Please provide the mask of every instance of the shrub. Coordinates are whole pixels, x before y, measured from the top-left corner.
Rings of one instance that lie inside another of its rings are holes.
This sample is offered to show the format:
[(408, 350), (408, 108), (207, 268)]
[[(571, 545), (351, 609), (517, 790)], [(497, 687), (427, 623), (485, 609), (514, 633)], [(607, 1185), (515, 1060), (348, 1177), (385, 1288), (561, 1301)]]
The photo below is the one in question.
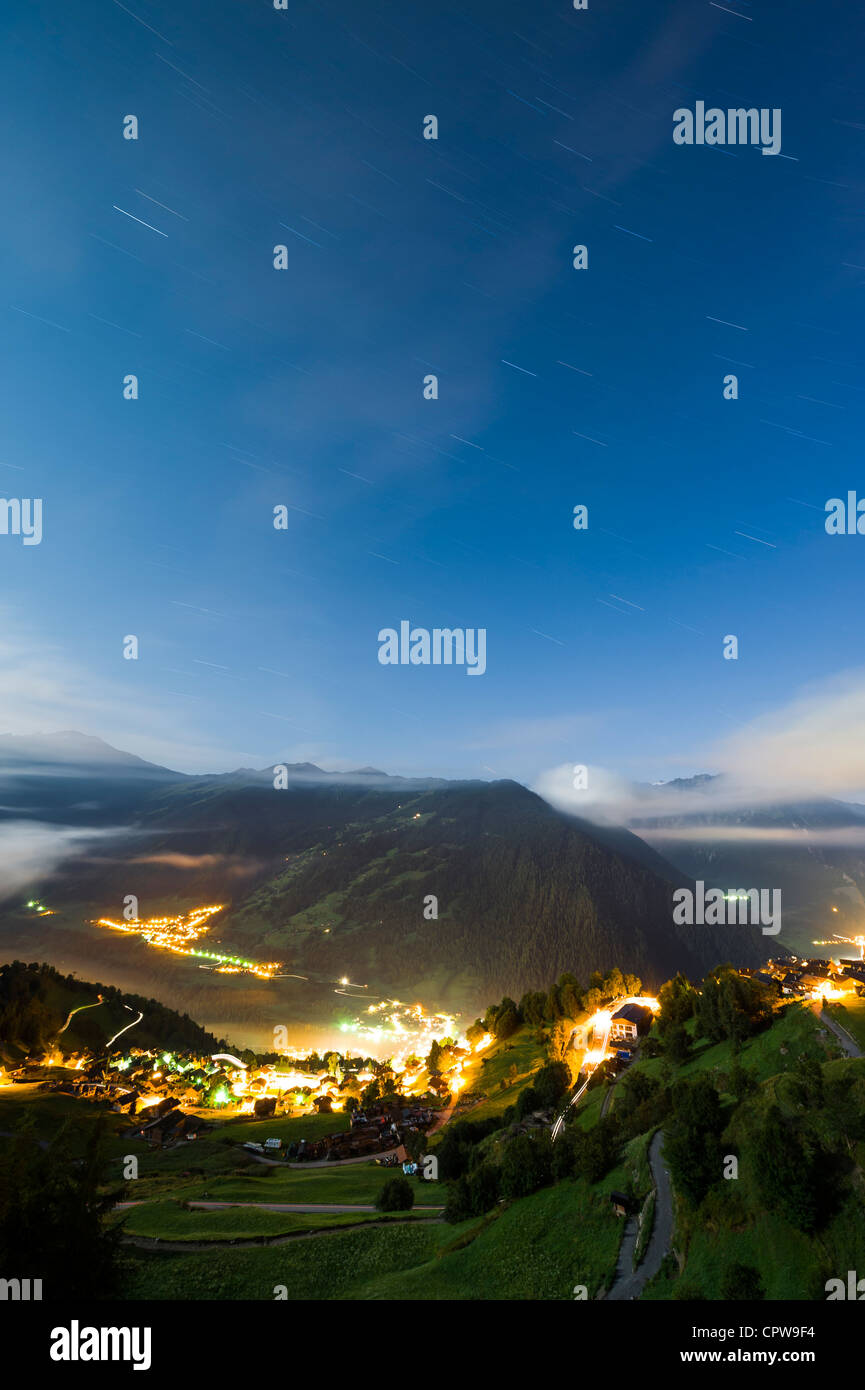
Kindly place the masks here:
[(725, 1269), (720, 1282), (720, 1297), (726, 1301), (747, 1301), (763, 1299), (765, 1295), (764, 1287), (759, 1272), (754, 1266), (742, 1263), (733, 1263)]
[(510, 1141), (505, 1148), (501, 1171), (501, 1190), (503, 1197), (514, 1198), (527, 1196), (552, 1182), (552, 1145), (548, 1134), (534, 1138), (522, 1134)]
[(401, 1211), (410, 1210), (414, 1204), (414, 1190), (411, 1184), (405, 1176), (398, 1176), (390, 1179), (385, 1183), (379, 1193), (376, 1203), (376, 1208), (381, 1211)]

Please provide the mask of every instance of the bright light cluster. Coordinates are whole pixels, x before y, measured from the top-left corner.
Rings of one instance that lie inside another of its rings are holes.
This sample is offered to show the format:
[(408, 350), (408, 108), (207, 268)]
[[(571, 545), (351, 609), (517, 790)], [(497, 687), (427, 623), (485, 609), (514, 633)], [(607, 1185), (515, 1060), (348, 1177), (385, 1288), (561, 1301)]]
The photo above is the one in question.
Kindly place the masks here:
[(141, 936), (149, 945), (206, 961), (211, 964), (216, 973), (249, 973), (263, 979), (270, 979), (280, 967), (280, 962), (263, 963), (196, 948), (193, 944), (209, 930), (209, 919), (225, 905), (210, 905), (196, 908), (185, 914), (147, 919), (135, 919), (129, 922), (103, 918), (96, 921), (98, 926)]

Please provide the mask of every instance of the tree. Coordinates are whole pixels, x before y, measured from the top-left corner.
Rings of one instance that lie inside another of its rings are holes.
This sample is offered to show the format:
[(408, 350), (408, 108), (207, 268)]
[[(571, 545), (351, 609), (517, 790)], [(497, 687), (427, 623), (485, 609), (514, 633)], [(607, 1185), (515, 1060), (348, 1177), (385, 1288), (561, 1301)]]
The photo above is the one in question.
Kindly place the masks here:
[(606, 996), (610, 1000), (625, 996), (625, 979), (621, 971), (618, 966), (614, 966), (610, 971), (605, 980), (603, 988)]
[(555, 1021), (550, 1031), (549, 1051), (552, 1057), (557, 1060), (563, 1059), (571, 1037), (572, 1030), (569, 1022), (562, 1018)]
[(541, 1108), (553, 1108), (560, 1102), (570, 1089), (571, 1079), (570, 1069), (564, 1062), (559, 1061), (546, 1064), (535, 1075), (532, 1083)]
[(533, 1026), (540, 1026), (545, 1022), (547, 1015), (546, 1011), (547, 997), (546, 993), (542, 991), (530, 991), (523, 995), (519, 1004), (519, 1011), (524, 1021)]
[(549, 1136), (545, 1134), (534, 1137), (522, 1134), (511, 1140), (505, 1147), (501, 1168), (501, 1192), (505, 1198), (517, 1198), (529, 1195), (552, 1181), (552, 1146)]
[(574, 1157), (574, 1174), (592, 1183), (599, 1181), (614, 1165), (617, 1160), (621, 1142), (621, 1135), (618, 1121), (612, 1116), (605, 1116), (591, 1131), (585, 1132), (577, 1131), (573, 1139)]
[(388, 1179), (383, 1185), (376, 1200), (376, 1208), (381, 1211), (404, 1211), (412, 1209), (414, 1202), (414, 1188), (405, 1176), (398, 1176)]
[(661, 1008), (658, 1017), (658, 1030), (663, 1034), (670, 1028), (683, 1024), (694, 1015), (698, 998), (697, 994), (685, 976), (681, 972), (661, 986), (658, 997)]
[(471, 1144), (466, 1135), (462, 1123), (446, 1127), (442, 1140), (436, 1146), (435, 1153), (439, 1163), (439, 1171), (442, 1179), (450, 1181), (458, 1179), (468, 1170), (471, 1157)]
[(483, 1162), (469, 1174), (464, 1175), (449, 1186), (443, 1215), (445, 1220), (452, 1223), (459, 1222), (482, 1215), (493, 1207), (499, 1199), (499, 1170), (497, 1165), (487, 1162)]
[(403, 1141), (408, 1158), (417, 1163), (426, 1152), (427, 1144), (426, 1136), (421, 1130), (411, 1129), (405, 1133)]
[(582, 1003), (582, 989), (576, 977), (571, 972), (564, 972), (558, 982), (558, 993), (561, 1010), (564, 1017), (570, 1019), (575, 1019), (581, 1011)]
[(43, 1151), (28, 1123), (0, 1148), (0, 1265), (5, 1277), (42, 1279), (46, 1298), (63, 1301), (80, 1295), (85, 1277), (87, 1296), (100, 1299), (116, 1296), (120, 1228), (106, 1225), (108, 1215), (123, 1194), (122, 1185), (109, 1189), (108, 1130), (105, 1116), (100, 1116), (87, 1134), (83, 1158), (77, 1162), (69, 1157), (71, 1126), (65, 1125)]
[(814, 1108), (822, 1108), (824, 1101), (824, 1089), (822, 1068), (820, 1062), (804, 1054), (799, 1057), (796, 1067), (796, 1076), (802, 1087), (807, 1106)]
[(764, 1286), (759, 1272), (754, 1266), (742, 1263), (733, 1263), (724, 1270), (720, 1283), (720, 1296), (723, 1301), (746, 1301), (759, 1300), (765, 1297)]
[(828, 1166), (824, 1157), (805, 1134), (786, 1121), (777, 1105), (771, 1105), (762, 1125), (756, 1126), (750, 1137), (750, 1147), (759, 1193), (769, 1210), (779, 1211), (796, 1227), (806, 1233), (811, 1231), (819, 1224), (821, 1199), (824, 1195)]
[(727, 1083), (730, 1092), (739, 1104), (756, 1090), (759, 1084), (753, 1071), (743, 1066), (738, 1057), (734, 1056)]
[(753, 977), (742, 976), (730, 966), (716, 967), (704, 980), (696, 1011), (700, 1033), (714, 1042), (726, 1040), (740, 1042), (766, 1026), (772, 1019), (774, 997), (766, 987)]
[(361, 1102), (364, 1108), (379, 1101), (381, 1096), (381, 1089), (378, 1080), (374, 1078), (364, 1089), (361, 1096)]
[(620, 1120), (626, 1122), (631, 1133), (640, 1133), (651, 1127), (664, 1116), (668, 1107), (668, 1097), (660, 1081), (655, 1077), (639, 1070), (629, 1072), (617, 1087), (617, 1100), (615, 1111)]
[(664, 1047), (665, 1055), (676, 1065), (682, 1065), (690, 1059), (692, 1052), (691, 1040), (683, 1023), (678, 1023), (668, 1027), (664, 1035)]
[(522, 1090), (516, 1102), (516, 1117), (521, 1120), (527, 1115), (532, 1113), (536, 1110), (542, 1108), (538, 1094), (533, 1086), (529, 1085)]
[(722, 1160), (720, 1135), (724, 1127), (724, 1119), (718, 1094), (709, 1076), (701, 1075), (692, 1080), (678, 1083), (673, 1087), (671, 1112), (665, 1127), (664, 1154), (677, 1187), (695, 1206), (701, 1202), (711, 1185), (722, 1177)]
[(497, 1014), (493, 1029), (496, 1039), (503, 1040), (509, 1037), (517, 1030), (520, 1022), (516, 1004), (508, 999), (503, 1006), (501, 1011)]
[(433, 1039), (426, 1061), (427, 1070), (431, 1076), (439, 1073), (441, 1069), (441, 1054), (443, 1050), (441, 1046), (437, 1040)]

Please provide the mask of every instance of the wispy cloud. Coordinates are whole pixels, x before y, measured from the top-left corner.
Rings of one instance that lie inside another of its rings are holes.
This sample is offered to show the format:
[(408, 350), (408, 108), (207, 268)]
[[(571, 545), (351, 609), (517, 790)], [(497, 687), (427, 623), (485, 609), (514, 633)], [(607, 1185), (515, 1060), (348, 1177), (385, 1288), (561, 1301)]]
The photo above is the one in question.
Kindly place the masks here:
[(120, 831), (89, 828), (73, 828), (22, 820), (0, 822), (0, 861), (4, 865), (0, 885), (0, 901), (8, 901), (24, 888), (49, 875), (65, 860), (80, 855), (85, 848), (95, 842), (117, 835)]
[(717, 813), (826, 798), (857, 802), (865, 799), (865, 670), (843, 673), (796, 695), (792, 700), (690, 755), (693, 768), (722, 775), (689, 787), (639, 785), (603, 767), (588, 766), (585, 787), (575, 787), (573, 764), (558, 765), (541, 773), (533, 788), (553, 805), (592, 820), (634, 825), (656, 817), (708, 816)]

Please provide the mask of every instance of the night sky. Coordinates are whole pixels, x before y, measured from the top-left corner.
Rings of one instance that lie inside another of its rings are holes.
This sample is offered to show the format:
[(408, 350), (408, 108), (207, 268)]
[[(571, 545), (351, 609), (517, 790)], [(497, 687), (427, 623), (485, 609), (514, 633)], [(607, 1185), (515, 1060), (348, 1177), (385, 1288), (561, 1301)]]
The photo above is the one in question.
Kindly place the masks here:
[[(649, 780), (718, 769), (724, 741), (777, 719), (809, 689), (827, 718), (839, 763), (865, 709), (861, 685), (865, 537), (826, 535), (825, 501), (865, 487), (861, 442), (865, 233), (863, 13), (848, 3), (591, 0), (585, 12), (565, 0), (440, 3), (169, 3), (33, 0), (8, 19), (1, 74), (5, 99), (0, 487), (7, 497), (43, 498), (42, 544), (0, 535), (0, 732), (80, 729), (184, 771), (309, 759), (331, 769), (371, 764), (391, 772), (532, 780), (550, 766), (586, 762)], [(487, 670), (379, 665), (377, 632), (405, 620), (422, 627), (486, 628)], [(781, 155), (745, 146), (675, 146), (673, 110), (706, 105), (781, 109)], [(841, 728), (823, 691), (843, 673), (853, 691), (850, 728)], [(738, 375), (739, 400), (723, 400), (724, 374)], [(139, 400), (123, 400), (126, 374), (139, 376)], [(725, 635), (738, 635), (739, 660), (722, 658)], [(140, 638), (139, 660), (122, 659), (127, 634)], [(574, 245), (588, 246), (588, 270), (572, 268)], [(588, 530), (573, 529), (575, 505), (589, 507)], [(126, 115), (138, 116), (139, 139), (122, 138)], [(439, 377), (438, 400), (422, 396), (427, 374)], [(273, 528), (275, 506), (289, 507), (287, 530)], [(422, 138), (428, 114), (438, 117), (438, 140)], [(288, 246), (287, 270), (272, 266), (277, 244)]]

